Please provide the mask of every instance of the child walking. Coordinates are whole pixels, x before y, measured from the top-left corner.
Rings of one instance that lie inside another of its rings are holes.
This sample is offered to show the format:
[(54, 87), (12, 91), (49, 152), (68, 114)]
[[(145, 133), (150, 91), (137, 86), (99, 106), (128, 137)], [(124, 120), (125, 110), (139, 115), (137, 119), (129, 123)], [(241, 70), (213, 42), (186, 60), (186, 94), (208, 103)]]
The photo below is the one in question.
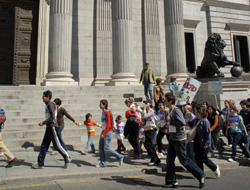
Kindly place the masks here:
[(120, 115), (118, 115), (115, 121), (116, 121), (116, 126), (115, 124), (116, 130), (117, 146), (118, 144), (117, 151), (119, 153), (121, 153), (121, 151), (126, 151), (126, 147), (124, 145), (122, 141), (123, 141), (124, 137), (124, 129), (125, 125), (122, 121), (122, 116)]
[(89, 148), (91, 145), (91, 153), (95, 153), (95, 147), (93, 143), (93, 139), (95, 134), (95, 126), (100, 127), (101, 127), (100, 125), (93, 120), (92, 119), (92, 115), (89, 113), (85, 115), (86, 120), (82, 123), (77, 123), (78, 126), (85, 125), (87, 129), (88, 134), (88, 138), (87, 145), (85, 149), (86, 150), (81, 151), (82, 154), (87, 155), (88, 153)]

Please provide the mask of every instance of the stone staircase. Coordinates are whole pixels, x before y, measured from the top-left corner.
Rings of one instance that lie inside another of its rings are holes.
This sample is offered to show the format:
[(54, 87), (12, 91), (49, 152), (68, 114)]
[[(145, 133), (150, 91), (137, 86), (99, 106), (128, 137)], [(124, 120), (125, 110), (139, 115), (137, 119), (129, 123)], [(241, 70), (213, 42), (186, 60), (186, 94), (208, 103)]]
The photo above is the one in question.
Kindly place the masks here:
[[(49, 87), (27, 86), (0, 86), (0, 101), (6, 113), (7, 120), (2, 135), (5, 143), (11, 151), (33, 151), (39, 149), (45, 130), (45, 126), (39, 128), (38, 123), (45, 119), (45, 106), (42, 100), (42, 92), (49, 89), (53, 94), (52, 101), (56, 98), (62, 99), (62, 105), (76, 121), (81, 122), (85, 120), (85, 115), (90, 112), (96, 122), (100, 123), (101, 115), (101, 111), (99, 107), (99, 101), (106, 98), (109, 102), (109, 108), (112, 112), (114, 116), (121, 115), (125, 118), (124, 114), (127, 109), (124, 103), (125, 98), (132, 96), (139, 105), (142, 105), (142, 100), (144, 100), (144, 91), (143, 86), (108, 86), (104, 87), (100, 86), (78, 87)], [(65, 127), (63, 131), (63, 139), (66, 144), (68, 149), (81, 150), (86, 146), (87, 138), (87, 133), (84, 126), (79, 127), (65, 117)], [(96, 135), (94, 139), (96, 147), (98, 146), (99, 135), (102, 129), (96, 128)], [(163, 86), (165, 93), (168, 89), (168, 86)], [(113, 140), (113, 144), (117, 142)]]

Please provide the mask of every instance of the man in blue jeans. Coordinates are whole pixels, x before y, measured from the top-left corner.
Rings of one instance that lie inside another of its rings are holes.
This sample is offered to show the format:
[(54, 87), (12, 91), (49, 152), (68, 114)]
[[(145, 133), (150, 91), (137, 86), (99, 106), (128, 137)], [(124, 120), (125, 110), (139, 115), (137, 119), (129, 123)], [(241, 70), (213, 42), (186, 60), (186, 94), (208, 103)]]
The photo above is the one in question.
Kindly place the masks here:
[[(155, 82), (155, 76), (153, 71), (152, 68), (149, 68), (149, 63), (145, 63), (145, 68), (142, 70), (140, 79), (140, 83), (142, 82), (144, 86), (144, 93), (146, 97), (147, 100), (153, 100), (153, 96), (152, 83), (154, 84)], [(148, 93), (149, 91), (150, 97), (149, 99)]]
[(169, 108), (170, 112), (169, 117), (168, 115), (167, 120), (169, 123), (168, 131), (169, 133), (169, 143), (168, 147), (167, 166), (167, 170), (165, 178), (165, 183), (164, 188), (174, 188), (178, 187), (178, 183), (176, 179), (175, 168), (175, 160), (176, 156), (177, 156), (180, 162), (193, 176), (199, 180), (199, 188), (203, 187), (205, 183), (205, 175), (203, 171), (201, 170), (199, 166), (188, 157), (186, 155), (186, 142), (187, 144), (186, 138), (187, 140), (186, 134), (184, 130), (185, 120), (182, 112), (179, 108), (175, 106), (175, 96), (170, 93), (166, 93), (165, 96), (165, 105)]

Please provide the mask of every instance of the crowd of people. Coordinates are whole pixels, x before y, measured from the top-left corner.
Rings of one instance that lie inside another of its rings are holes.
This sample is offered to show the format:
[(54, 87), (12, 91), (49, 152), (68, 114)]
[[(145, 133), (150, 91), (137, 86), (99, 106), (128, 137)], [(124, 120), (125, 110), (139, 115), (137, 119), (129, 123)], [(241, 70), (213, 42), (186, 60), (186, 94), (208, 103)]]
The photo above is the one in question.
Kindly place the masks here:
[[(64, 167), (66, 169), (71, 160), (62, 137), (62, 131), (64, 127), (64, 115), (78, 126), (82, 125), (86, 126), (88, 137), (86, 148), (82, 150), (82, 154), (97, 153), (93, 141), (95, 134), (95, 127), (100, 127), (102, 130), (99, 140), (99, 149), (100, 163), (95, 167), (104, 168), (107, 164), (106, 153), (108, 152), (117, 159), (119, 166), (123, 164), (124, 155), (123, 152), (128, 150), (123, 143), (126, 138), (133, 148), (133, 155), (134, 159), (141, 159), (143, 146), (145, 147), (149, 158), (148, 166), (157, 166), (161, 163), (161, 159), (167, 155), (167, 169), (164, 187), (177, 187), (178, 183), (176, 179), (175, 168), (175, 159), (177, 155), (180, 162), (199, 182), (199, 187), (202, 188), (205, 183), (205, 177), (203, 164), (208, 166), (215, 173), (216, 177), (220, 177), (220, 169), (209, 157), (215, 156), (216, 151), (218, 159), (223, 159), (223, 153), (225, 150), (225, 144), (221, 137), (223, 134), (227, 137), (228, 145), (232, 151), (228, 162), (234, 162), (236, 157), (236, 147), (239, 146), (242, 150), (242, 157), (249, 158), (250, 132), (250, 99), (240, 101), (241, 111), (239, 112), (233, 100), (224, 100), (224, 109), (215, 108), (207, 102), (200, 104), (195, 100), (190, 104), (178, 106), (172, 90), (172, 85), (176, 85), (176, 78), (172, 77), (170, 85), (171, 93), (164, 93), (161, 84), (162, 80), (158, 78), (153, 89), (148, 84), (155, 80), (151, 69), (142, 75), (141, 80), (146, 81), (145, 90), (146, 99), (140, 107), (132, 97), (126, 99), (124, 103), (128, 108), (125, 114), (125, 119), (120, 114), (114, 120), (113, 113), (108, 109), (109, 102), (104, 99), (99, 101), (99, 106), (102, 112), (101, 124), (96, 123), (92, 118), (91, 113), (86, 114), (84, 122), (76, 122), (62, 106), (62, 102), (58, 97), (52, 102), (52, 92), (48, 90), (44, 92), (42, 98), (46, 108), (45, 111), (46, 120), (39, 123), (40, 126), (46, 125), (46, 129), (37, 162), (38, 163), (31, 166), (35, 169), (40, 169), (44, 168), (44, 161), (51, 141), (55, 149), (64, 157)], [(12, 166), (16, 163), (17, 158), (13, 156), (4, 144), (0, 132), (0, 149), (6, 156), (8, 160), (7, 168)], [(113, 137), (113, 131), (117, 140), (117, 150), (112, 149), (110, 145)], [(168, 148), (166, 151), (163, 145), (162, 140), (166, 135), (168, 142)], [(191, 139), (186, 137), (192, 133), (191, 131), (196, 131), (195, 136)], [(5, 113), (2, 109), (0, 104), (0, 112)], [(150, 91), (150, 95), (146, 95)]]

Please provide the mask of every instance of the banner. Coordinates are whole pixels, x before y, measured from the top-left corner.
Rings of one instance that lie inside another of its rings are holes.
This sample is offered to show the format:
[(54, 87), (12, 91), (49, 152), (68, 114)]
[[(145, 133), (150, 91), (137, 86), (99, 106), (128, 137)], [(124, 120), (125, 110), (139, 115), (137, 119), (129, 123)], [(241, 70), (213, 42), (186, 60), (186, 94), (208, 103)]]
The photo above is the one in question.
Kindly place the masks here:
[(192, 78), (188, 78), (184, 84), (180, 92), (178, 100), (178, 104), (181, 105), (185, 104), (190, 103), (194, 100), (193, 99), (198, 91), (199, 88), (201, 84), (201, 82)]
[(221, 81), (208, 81), (208, 94), (211, 95), (216, 95), (223, 94), (223, 91)]
[(181, 88), (180, 84), (176, 85), (174, 85), (172, 86), (173, 90), (173, 94), (175, 97), (179, 97), (179, 95)]

